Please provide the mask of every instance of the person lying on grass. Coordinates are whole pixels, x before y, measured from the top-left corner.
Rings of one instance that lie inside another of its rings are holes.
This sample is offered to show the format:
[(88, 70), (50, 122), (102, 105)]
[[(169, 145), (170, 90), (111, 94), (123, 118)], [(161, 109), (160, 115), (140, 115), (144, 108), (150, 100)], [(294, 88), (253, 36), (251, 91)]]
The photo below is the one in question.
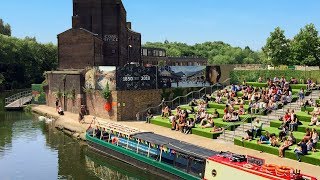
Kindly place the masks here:
[(214, 126), (210, 132), (220, 132), (224, 130), (225, 129), (217, 126)]

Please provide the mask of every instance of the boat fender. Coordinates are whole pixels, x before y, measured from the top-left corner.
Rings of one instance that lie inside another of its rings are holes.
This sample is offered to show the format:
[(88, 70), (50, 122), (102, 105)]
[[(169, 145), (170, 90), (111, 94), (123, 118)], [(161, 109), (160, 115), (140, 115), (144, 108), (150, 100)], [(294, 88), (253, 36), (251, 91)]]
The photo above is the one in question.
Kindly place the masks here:
[(278, 168), (278, 166), (273, 164), (265, 164), (261, 166), (261, 170), (262, 170), (268, 173), (273, 173), (277, 170), (275, 169)]
[(253, 167), (253, 165), (249, 164), (244, 164), (243, 167), (247, 169), (252, 169)]
[(285, 175), (290, 176), (291, 173), (294, 172), (294, 169), (290, 167), (284, 166), (280, 166), (276, 168), (276, 174), (279, 175), (284, 176)]

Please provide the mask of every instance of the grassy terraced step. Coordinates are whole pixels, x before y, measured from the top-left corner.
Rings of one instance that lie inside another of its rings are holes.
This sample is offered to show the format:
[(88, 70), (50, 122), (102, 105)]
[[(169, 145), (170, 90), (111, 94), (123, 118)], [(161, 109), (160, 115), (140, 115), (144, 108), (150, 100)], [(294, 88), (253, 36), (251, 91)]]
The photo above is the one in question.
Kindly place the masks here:
[(297, 112), (296, 114), (299, 121), (310, 122), (311, 120), (312, 115), (310, 115), (305, 112)]
[[(268, 128), (263, 128), (263, 130), (262, 134), (265, 134), (267, 130), (270, 134), (272, 133), (275, 133), (277, 137), (279, 134), (280, 130), (278, 128), (272, 127), (266, 127)], [(297, 142), (299, 142), (304, 138), (305, 134), (306, 133), (300, 132), (293, 132), (295, 139), (296, 137)], [(320, 147), (320, 143), (317, 143), (317, 149), (319, 149)]]
[[(279, 152), (277, 147), (273, 147), (269, 145), (263, 144), (259, 145), (256, 140), (250, 141), (242, 141), (242, 139), (240, 138), (235, 138), (234, 140), (234, 144), (240, 146), (247, 148), (265, 152), (266, 153), (273, 154), (277, 156), (278, 156)], [(304, 162), (315, 165), (319, 166), (320, 164), (320, 152), (314, 152), (316, 153), (310, 152), (309, 151), (308, 155), (302, 156), (301, 157), (302, 162)], [(294, 152), (293, 151), (295, 145), (291, 147), (290, 148), (290, 149), (285, 151), (284, 156), (285, 154), (285, 157), (290, 159), (297, 160)]]
[[(217, 109), (217, 111), (219, 114), (219, 118), (223, 118), (224, 114), (224, 110), (222, 109)], [(180, 109), (187, 110), (191, 110), (191, 107), (187, 105), (183, 105), (178, 107), (182, 108)], [(207, 108), (206, 111), (210, 114), (212, 114), (215, 109), (216, 108)], [(240, 120), (247, 117), (248, 115), (246, 114), (244, 115), (240, 115)], [(250, 118), (251, 120), (257, 117), (255, 116), (257, 115), (252, 115), (252, 118)], [(176, 114), (176, 111), (174, 110), (171, 112), (174, 114)], [(196, 111), (196, 108), (195, 109)]]
[[(217, 137), (223, 132), (209, 132), (213, 129), (211, 128), (207, 128), (203, 129), (201, 128), (197, 125), (196, 127), (192, 129), (192, 134), (208, 138), (213, 139), (217, 139)], [(151, 119), (151, 124), (152, 124), (168, 128), (172, 128), (171, 122), (170, 124), (169, 119), (157, 116)]]
[[(267, 83), (251, 82), (247, 82), (248, 85), (255, 87), (267, 87)], [(307, 89), (307, 84), (290, 84), (290, 85), (293, 90), (296, 89), (300, 90), (302, 88)]]
[[(226, 104), (219, 104), (217, 103), (209, 102), (209, 108), (224, 109), (226, 106)], [(249, 105), (244, 105), (245, 112), (246, 111), (248, 111)], [(241, 105), (236, 105), (235, 104), (234, 109), (238, 110), (240, 106)]]
[[(302, 125), (299, 125), (297, 131), (298, 132), (304, 133), (306, 132), (306, 128), (309, 128), (311, 130), (313, 128), (315, 128), (320, 134), (320, 126), (309, 126), (309, 122), (307, 122), (301, 121)], [(278, 120), (275, 120), (270, 122), (270, 127), (272, 127), (277, 128), (281, 126), (282, 122)]]
[[(196, 127), (192, 129), (192, 134), (198, 135), (204, 137), (215, 139), (221, 134), (221, 132), (217, 132), (215, 133), (209, 132), (213, 129), (211, 128), (202, 128), (198, 125), (196, 125)], [(227, 129), (232, 131), (236, 129), (236, 127), (240, 126), (243, 123), (241, 122), (233, 122), (235, 123), (228, 122), (224, 122), (222, 118), (213, 119), (216, 126), (222, 127), (226, 127), (230, 125), (231, 126)], [(171, 128), (171, 123), (170, 123), (168, 118), (163, 118), (159, 116), (155, 116), (155, 117), (151, 119), (151, 124), (162, 126), (162, 127)], [(247, 122), (251, 122), (252, 120), (253, 119), (248, 119)]]
[(314, 107), (301, 107), (301, 111), (304, 112), (308, 111), (306, 112), (312, 112), (314, 109)]

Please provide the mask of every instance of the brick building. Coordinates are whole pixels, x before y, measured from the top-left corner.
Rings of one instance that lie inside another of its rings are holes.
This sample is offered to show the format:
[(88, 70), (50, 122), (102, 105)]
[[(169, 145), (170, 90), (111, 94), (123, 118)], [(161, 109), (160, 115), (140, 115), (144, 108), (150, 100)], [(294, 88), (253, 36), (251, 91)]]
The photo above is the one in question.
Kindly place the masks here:
[(73, 5), (72, 28), (58, 35), (59, 63), (59, 69), (83, 69), (89, 66), (122, 66), (130, 62), (141, 62), (141, 34), (133, 31), (131, 28), (131, 23), (126, 21), (126, 11), (121, 1), (122, 0), (73, 0)]

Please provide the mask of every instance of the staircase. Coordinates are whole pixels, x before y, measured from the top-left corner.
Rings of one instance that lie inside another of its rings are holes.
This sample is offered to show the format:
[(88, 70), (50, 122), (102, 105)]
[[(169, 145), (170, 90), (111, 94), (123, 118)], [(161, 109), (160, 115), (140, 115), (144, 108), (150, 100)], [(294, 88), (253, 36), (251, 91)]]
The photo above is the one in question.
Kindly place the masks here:
[[(270, 121), (280, 119), (278, 118), (284, 116), (287, 109), (294, 109), (295, 112), (299, 112), (301, 109), (299, 100), (295, 101), (297, 102), (293, 102), (282, 107), (284, 108), (276, 110), (275, 110), (270, 113), (266, 116), (259, 115), (255, 117), (257, 118), (263, 123), (263, 127), (270, 127)], [(219, 136), (218, 139), (219, 140), (227, 142), (233, 142), (235, 137), (242, 137), (246, 136), (245, 130), (246, 131), (253, 128), (252, 123), (244, 123), (235, 129), (235, 131), (224, 131), (224, 133)], [(320, 91), (318, 90), (313, 90), (309, 95), (304, 98), (307, 100), (311, 98), (314, 100), (318, 98), (319, 96)]]

